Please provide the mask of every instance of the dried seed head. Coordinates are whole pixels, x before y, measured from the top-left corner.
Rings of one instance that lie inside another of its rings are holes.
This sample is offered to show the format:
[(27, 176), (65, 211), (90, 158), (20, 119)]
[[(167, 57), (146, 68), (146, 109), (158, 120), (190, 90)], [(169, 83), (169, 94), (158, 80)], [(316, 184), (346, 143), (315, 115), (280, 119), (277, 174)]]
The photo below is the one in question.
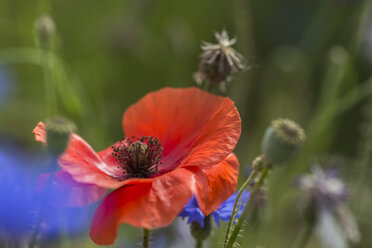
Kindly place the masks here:
[(226, 84), (229, 80), (231, 75), (242, 70), (244, 68), (243, 63), (243, 56), (235, 50), (232, 46), (236, 42), (236, 38), (230, 39), (229, 38), (227, 33), (224, 29), (220, 34), (215, 32), (215, 36), (219, 44), (214, 44), (206, 42), (203, 42), (201, 48), (204, 52), (200, 55), (201, 61), (199, 66), (199, 70), (194, 74), (195, 81), (200, 84), (204, 81), (210, 84), (213, 83)]

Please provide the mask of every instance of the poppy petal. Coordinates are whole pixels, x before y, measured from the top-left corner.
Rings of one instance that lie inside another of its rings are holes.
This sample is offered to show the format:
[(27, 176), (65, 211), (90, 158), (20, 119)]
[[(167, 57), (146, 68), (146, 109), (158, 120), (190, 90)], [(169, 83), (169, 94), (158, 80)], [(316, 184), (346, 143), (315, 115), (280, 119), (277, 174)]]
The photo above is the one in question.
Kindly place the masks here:
[(193, 145), (193, 149), (188, 157), (183, 161), (182, 166), (205, 166), (207, 167), (214, 164), (219, 163), (225, 159), (233, 150), (240, 136), (241, 130), (241, 122), (239, 114), (232, 101), (227, 98), (222, 102), (220, 106), (216, 111), (214, 115), (208, 122), (203, 131)]
[(71, 175), (66, 172), (62, 170), (53, 175), (51, 187), (49, 184), (50, 174), (43, 174), (39, 176), (38, 183), (36, 188), (39, 193), (42, 194), (46, 193), (49, 190), (47, 197), (48, 202), (57, 207), (80, 207), (88, 205), (92, 203), (96, 202), (104, 197), (108, 189), (91, 184), (83, 184), (78, 182), (73, 179)]
[[(107, 148), (106, 149), (99, 152), (98, 153), (99, 156), (108, 166), (113, 167), (117, 167), (118, 163), (117, 162), (113, 156), (112, 154), (113, 152), (112, 147), (120, 143), (121, 142), (118, 142), (114, 144), (114, 145)], [(122, 176), (122, 171), (120, 170), (118, 170), (114, 172), (116, 173), (119, 172)]]
[(92, 221), (90, 235), (93, 241), (100, 245), (108, 245), (113, 243), (117, 235), (117, 231), (121, 223), (127, 223), (136, 226), (150, 229), (163, 227), (172, 222), (192, 196), (191, 188), (193, 173), (185, 169), (180, 168), (176, 170), (155, 178), (147, 179), (131, 179), (132, 183), (119, 188), (108, 195), (102, 202), (96, 211)]
[[(67, 147), (64, 153), (60, 156), (58, 161), (61, 167), (72, 175), (75, 180), (82, 183), (95, 184), (102, 187), (111, 188), (115, 188), (120, 186), (124, 183), (118, 181), (124, 177), (122, 169), (118, 168), (114, 160), (111, 155), (112, 152), (110, 147), (97, 154), (88, 143), (77, 134), (72, 133)], [(39, 122), (33, 131), (36, 141), (41, 142), (47, 145), (46, 126), (43, 122)]]
[(217, 210), (221, 204), (225, 201), (235, 192), (237, 184), (239, 169), (239, 163), (235, 155), (232, 153), (223, 161), (213, 166), (205, 167), (187, 167), (196, 174), (196, 178), (195, 183), (194, 192), (193, 192), (197, 199), (199, 207), (205, 216)]
[(46, 125), (42, 122), (39, 122), (33, 130), (33, 132), (35, 135), (35, 139), (37, 142), (41, 142), (45, 145), (47, 145)]
[(196, 88), (180, 89), (165, 88), (158, 91), (148, 94), (135, 104), (128, 108), (123, 117), (123, 126), (126, 136), (154, 136), (160, 139), (164, 146), (162, 165), (158, 169), (163, 172), (170, 171), (182, 163), (191, 166), (205, 166), (218, 163), (223, 160), (226, 156), (232, 152), (239, 138), (241, 130), (241, 122), (239, 114), (232, 101), (228, 98), (216, 96)]
[(70, 137), (69, 143), (64, 153), (60, 156), (58, 161), (61, 167), (66, 171), (71, 174), (74, 179), (79, 182), (83, 183), (94, 184), (101, 187), (110, 188), (116, 188), (124, 184), (120, 180), (123, 175), (122, 170), (111, 164), (106, 164), (96, 152), (92, 148), (86, 141), (76, 134), (72, 133)]

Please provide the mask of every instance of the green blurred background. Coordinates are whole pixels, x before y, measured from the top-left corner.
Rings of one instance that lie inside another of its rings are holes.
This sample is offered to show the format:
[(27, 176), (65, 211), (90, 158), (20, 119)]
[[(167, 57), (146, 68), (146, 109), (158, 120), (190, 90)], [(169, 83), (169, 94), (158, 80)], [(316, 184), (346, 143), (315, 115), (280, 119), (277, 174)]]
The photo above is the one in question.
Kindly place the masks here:
[[(178, 1), (164, 0), (57, 1), (0, 0), (0, 69), (10, 82), (7, 92), (0, 101), (0, 137), (11, 137), (29, 150), (40, 151), (40, 145), (35, 143), (32, 131), (37, 122), (48, 117), (42, 63), (35, 36), (34, 23), (39, 16), (46, 13), (52, 17), (56, 26), (56, 34), (52, 40), (52, 77), (57, 93), (58, 113), (74, 121), (80, 134), (98, 151), (112, 144), (123, 136), (121, 119), (125, 109), (149, 92), (164, 87), (190, 87), (196, 85), (191, 75), (198, 69), (201, 40), (215, 42), (214, 33), (225, 28), (232, 37), (237, 37), (236, 49), (245, 56), (249, 69), (234, 76), (229, 86), (228, 96), (234, 100), (242, 118), (242, 136), (235, 150), (241, 163), (241, 179), (246, 177), (250, 162), (259, 154), (261, 137), (271, 120), (280, 117), (291, 118), (307, 129), (308, 142), (299, 157), (289, 165), (273, 169), (269, 177), (267, 201), (258, 214), (260, 218), (247, 226), (240, 240), (242, 247), (290, 247), (302, 223), (301, 215), (296, 206), (297, 190), (292, 186), (297, 175), (307, 172), (311, 163), (320, 161), (325, 167), (331, 165), (340, 169), (345, 180), (352, 190), (351, 207), (360, 223), (362, 241), (354, 247), (372, 247), (372, 214), (369, 207), (372, 203), (371, 183), (372, 137), (372, 84), (371, 79), (372, 53), (372, 21), (368, 17), (372, 1), (322, 0), (305, 1), (285, 0)], [(63, 237), (47, 244), (51, 247), (96, 247), (86, 234), (75, 238)], [(126, 240), (138, 241), (136, 228), (123, 227), (120, 238), (113, 247), (121, 247)], [(220, 247), (225, 226), (215, 229), (209, 247)], [(308, 247), (320, 247), (314, 237)]]

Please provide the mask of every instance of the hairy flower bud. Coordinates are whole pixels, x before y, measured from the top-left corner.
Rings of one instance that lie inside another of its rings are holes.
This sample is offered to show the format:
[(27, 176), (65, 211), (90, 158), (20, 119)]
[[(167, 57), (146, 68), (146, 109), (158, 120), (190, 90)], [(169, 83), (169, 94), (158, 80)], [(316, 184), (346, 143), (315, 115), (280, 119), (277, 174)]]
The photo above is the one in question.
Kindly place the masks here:
[(48, 45), (49, 43), (50, 38), (54, 35), (55, 31), (55, 24), (51, 17), (49, 15), (45, 14), (42, 14), (35, 22), (35, 29), (37, 36), (38, 39), (41, 45)]
[(253, 162), (252, 164), (252, 168), (257, 171), (261, 171), (267, 163), (267, 161), (265, 161), (265, 157), (262, 155), (257, 157), (256, 157)]
[(263, 138), (262, 147), (262, 152), (265, 157), (269, 163), (273, 164), (277, 164), (285, 162), (289, 160), (293, 157), (299, 152), (303, 145), (306, 139), (306, 136), (304, 131), (299, 125), (292, 121), (288, 119), (278, 119), (273, 121), (266, 131)]
[(70, 135), (72, 132), (76, 130), (76, 128), (75, 124), (61, 117), (56, 117), (46, 121), (47, 140), (48, 146), (48, 150), (53, 154), (59, 155), (63, 153), (66, 148), (69, 141)]
[(202, 242), (207, 239), (211, 232), (212, 225), (211, 220), (211, 216), (209, 215), (204, 218), (204, 227), (200, 227), (202, 226), (196, 221), (192, 222), (190, 226), (191, 233), (195, 240), (199, 242)]

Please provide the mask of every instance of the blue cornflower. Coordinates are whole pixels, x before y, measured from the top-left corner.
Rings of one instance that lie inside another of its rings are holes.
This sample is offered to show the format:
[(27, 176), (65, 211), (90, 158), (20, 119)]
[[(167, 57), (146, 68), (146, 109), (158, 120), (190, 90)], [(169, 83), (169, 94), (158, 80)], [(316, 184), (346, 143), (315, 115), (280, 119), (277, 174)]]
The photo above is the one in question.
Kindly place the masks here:
[[(194, 195), (190, 200), (185, 206), (183, 211), (178, 215), (184, 219), (184, 218), (188, 217), (188, 224), (189, 224), (195, 221), (198, 222), (201, 227), (204, 227), (204, 219), (205, 217), (199, 207)], [(237, 192), (232, 195), (224, 202), (220, 206), (217, 210), (211, 213), (214, 219), (218, 226), (220, 225), (220, 220), (227, 222), (229, 222), (236, 198), (238, 193)], [(240, 216), (243, 211), (244, 207), (248, 200), (251, 192), (244, 191), (241, 198), (242, 203), (236, 217), (240, 217)]]
[(0, 150), (0, 232), (5, 232), (7, 236), (11, 236), (16, 235), (21, 236), (31, 229), (35, 219), (34, 209), (36, 208), (36, 202), (33, 201), (32, 187), (30, 187), (28, 177), (26, 172), (19, 168), (20, 159), (13, 155), (8, 151)]
[[(55, 208), (48, 204), (50, 197), (63, 197), (63, 192), (59, 192), (59, 194), (54, 196), (44, 194), (44, 195), (36, 193), (35, 188), (39, 173), (41, 172), (36, 170), (42, 166), (47, 167), (46, 162), (35, 158), (27, 154), (19, 148), (5, 148), (0, 147), (0, 235), (7, 239), (21, 242), (21, 239), (30, 236), (38, 218), (38, 214), (42, 208), (43, 210), (40, 233), (41, 237), (54, 237), (59, 234), (62, 230), (70, 235), (77, 234), (88, 229), (90, 220), (94, 210), (93, 208)], [(2, 245), (0, 240), (0, 246)]]
[(312, 173), (305, 175), (298, 179), (298, 186), (302, 191), (301, 199), (307, 217), (307, 221), (315, 228), (316, 234), (325, 247), (348, 247), (348, 241), (355, 243), (360, 242), (360, 235), (357, 223), (351, 211), (347, 205), (348, 193), (348, 189), (340, 177), (338, 171), (332, 170), (325, 171), (318, 165), (314, 165), (312, 168)]

